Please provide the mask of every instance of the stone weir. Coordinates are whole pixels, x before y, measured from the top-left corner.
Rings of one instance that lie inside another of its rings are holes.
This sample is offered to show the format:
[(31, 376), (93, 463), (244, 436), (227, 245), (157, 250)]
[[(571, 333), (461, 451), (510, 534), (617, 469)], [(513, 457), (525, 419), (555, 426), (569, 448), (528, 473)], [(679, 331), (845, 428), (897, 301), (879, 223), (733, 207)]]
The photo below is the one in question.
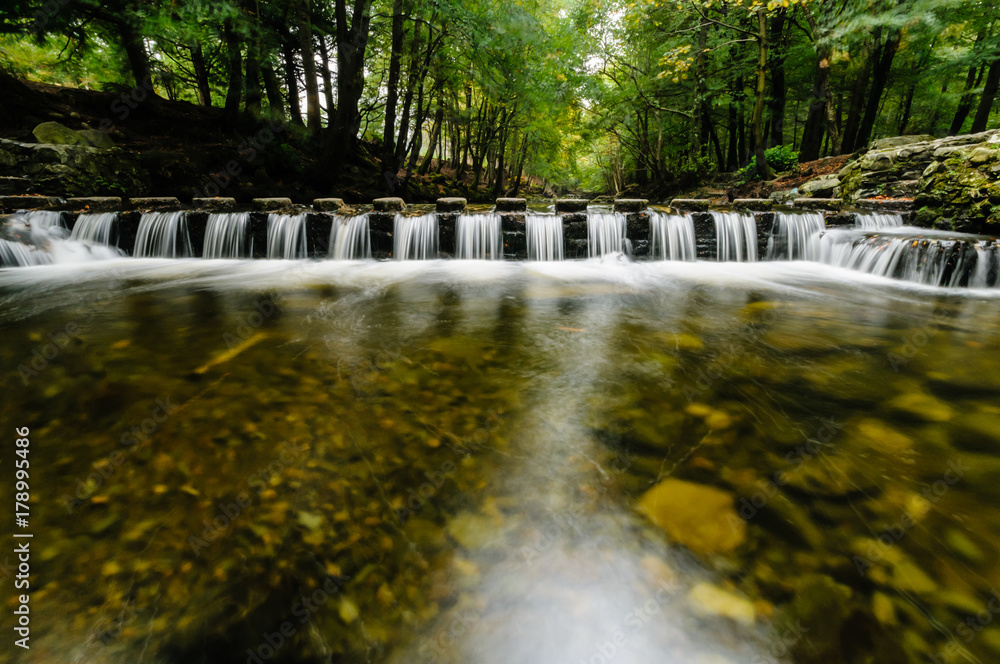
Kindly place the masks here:
[[(419, 215), (436, 224), (437, 235), (432, 254), (420, 256), (456, 257), (459, 223), (467, 215), (494, 215), (499, 218), (499, 237), (495, 239), (503, 250), (490, 256), (522, 261), (528, 257), (528, 220), (544, 218), (550, 226), (556, 220), (562, 243), (551, 254), (557, 258), (580, 259), (608, 252), (626, 253), (638, 260), (666, 258), (676, 255), (707, 260), (765, 260), (777, 213), (822, 212), (827, 228), (855, 227), (855, 212), (845, 210), (842, 201), (834, 199), (797, 199), (792, 206), (779, 208), (770, 200), (744, 199), (722, 207), (709, 200), (675, 199), (667, 206), (651, 206), (643, 199), (617, 199), (608, 207), (594, 207), (585, 199), (559, 199), (542, 211), (531, 211), (525, 198), (499, 198), (492, 210), (469, 212), (465, 198), (440, 198), (433, 211), (410, 209), (401, 198), (376, 199), (367, 214), (348, 206), (339, 198), (315, 199), (311, 206), (296, 205), (288, 198), (255, 198), (250, 205), (240, 205), (232, 198), (199, 198), (184, 206), (174, 197), (59, 199), (17, 196), (0, 198), (0, 205), (6, 213), (15, 210), (60, 211), (67, 229), (72, 232), (81, 216), (111, 213), (114, 227), (102, 237), (129, 255), (135, 255), (143, 224), (150, 226), (154, 215), (177, 215), (177, 224), (159, 223), (159, 249), (143, 248), (138, 254), (185, 257), (268, 258), (329, 258), (336, 229), (352, 215), (366, 214), (372, 259), (397, 258), (395, 245), (398, 221)], [(654, 224), (666, 222), (692, 225), (696, 249), (688, 255), (656, 246)], [(209, 229), (223, 215), (243, 218), (220, 221), (240, 221), (239, 236), (231, 233), (221, 254), (216, 240), (206, 243), (206, 233), (219, 236), (219, 228)], [(883, 201), (874, 201), (870, 207), (887, 207)], [(146, 229), (143, 242), (148, 244), (150, 231)], [(896, 214), (908, 215), (907, 210), (893, 209)], [(860, 201), (855, 207), (863, 211), (866, 202)]]

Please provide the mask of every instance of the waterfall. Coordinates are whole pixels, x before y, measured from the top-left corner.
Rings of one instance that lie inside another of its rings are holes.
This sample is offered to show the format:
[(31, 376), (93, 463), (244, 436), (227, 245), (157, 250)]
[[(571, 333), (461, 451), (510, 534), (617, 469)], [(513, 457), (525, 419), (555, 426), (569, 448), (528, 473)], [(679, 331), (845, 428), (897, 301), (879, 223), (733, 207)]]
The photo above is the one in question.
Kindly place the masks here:
[(331, 227), (330, 244), (330, 257), (336, 260), (351, 260), (372, 258), (368, 214), (362, 214), (343, 219), (336, 217)]
[(558, 215), (546, 214), (527, 214), (526, 219), (526, 229), (527, 259), (535, 261), (555, 261), (564, 259), (564, 250), (562, 217)]
[(46, 211), (31, 211), (26, 214), (26, 220), (30, 228), (33, 242), (44, 245), (45, 241), (53, 239), (64, 239), (69, 235), (62, 212)]
[(873, 229), (894, 228), (903, 226), (903, 221), (902, 216), (898, 214), (894, 214), (867, 212), (858, 212), (854, 214), (856, 228), (869, 230)]
[(774, 229), (768, 241), (768, 260), (816, 260), (818, 253), (818, 238), (825, 229), (825, 220), (823, 214), (818, 212), (800, 213), (794, 214), (775, 212)]
[(690, 215), (676, 215), (650, 210), (649, 214), (651, 245), (651, 255), (662, 260), (681, 261), (694, 261), (697, 257), (697, 251), (693, 219)]
[(79, 215), (69, 239), (87, 243), (111, 246), (117, 246), (118, 241), (117, 234), (117, 224), (119, 216), (117, 212), (108, 213), (87, 213)]
[(1000, 251), (993, 241), (983, 241), (976, 244), (975, 248), (976, 254), (976, 263), (970, 274), (968, 286), (972, 288), (1000, 287)]
[(756, 223), (753, 215), (731, 212), (720, 212), (712, 211), (711, 215), (714, 221), (717, 240), (717, 261), (758, 261)]
[(20, 267), (52, 263), (52, 255), (24, 244), (0, 239), (0, 267)]
[(292, 215), (272, 213), (268, 215), (267, 232), (267, 258), (272, 259), (295, 259), (308, 257), (308, 245), (306, 231), (306, 224), (307, 214)]
[(612, 253), (624, 253), (624, 247), (626, 231), (626, 219), (624, 215), (619, 213), (588, 213), (587, 220), (589, 257), (596, 257)]
[(212, 213), (208, 217), (202, 255), (206, 258), (250, 258), (253, 254), (253, 240), (250, 230), (250, 214), (246, 212), (240, 213)]
[(458, 217), (456, 228), (456, 257), (460, 259), (475, 259), (498, 260), (503, 258), (500, 214), (463, 214)]
[(135, 246), (135, 257), (155, 257), (174, 258), (189, 257), (193, 255), (193, 251), (187, 229), (186, 213), (179, 211), (174, 212), (149, 212), (142, 215), (138, 229)]
[(425, 260), (437, 258), (438, 250), (438, 219), (437, 214), (431, 213), (416, 217), (405, 217), (400, 214), (395, 215), (393, 256), (398, 260)]
[(973, 236), (934, 234), (930, 232), (917, 236), (877, 235), (842, 230), (826, 232), (819, 243), (819, 261), (876, 275), (928, 285), (947, 287), (967, 286), (980, 288), (997, 286), (996, 247), (986, 242), (980, 242)]

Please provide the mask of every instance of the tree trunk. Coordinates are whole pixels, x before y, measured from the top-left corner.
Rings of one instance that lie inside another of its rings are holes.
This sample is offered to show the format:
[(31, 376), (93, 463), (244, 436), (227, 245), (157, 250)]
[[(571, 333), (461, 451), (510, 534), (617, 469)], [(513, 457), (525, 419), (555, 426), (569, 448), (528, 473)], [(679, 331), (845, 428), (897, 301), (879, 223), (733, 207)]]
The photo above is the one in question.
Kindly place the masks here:
[(268, 102), (271, 120), (280, 125), (284, 124), (285, 120), (283, 104), (281, 93), (276, 74), (270, 62), (263, 62), (261, 68), (262, 78)]
[(766, 88), (766, 75), (768, 44), (766, 9), (762, 6), (756, 10), (759, 31), (757, 39), (758, 49), (757, 78), (755, 103), (751, 123), (757, 172), (762, 180), (772, 180), (772, 174), (765, 155), (765, 146), (762, 128)]
[(292, 123), (300, 126), (304, 126), (301, 110), (301, 105), (299, 95), (298, 78), (295, 63), (294, 51), (291, 45), (287, 42), (282, 45), (285, 68), (285, 77), (286, 87), (288, 91), (288, 102), (290, 113)]
[(787, 41), (785, 12), (781, 9), (774, 19), (772, 33), (777, 48), (771, 51), (771, 85), (770, 118), (767, 145), (771, 147), (783, 144), (784, 118), (787, 93), (784, 64), (785, 58), (784, 51), (784, 45)]
[(977, 133), (985, 131), (1000, 84), (1000, 58), (997, 58), (990, 64), (979, 106), (971, 127), (971, 133)]
[(424, 160), (419, 167), (417, 171), (419, 175), (426, 175), (430, 167), (434, 154), (435, 147), (439, 139), (443, 121), (444, 113), (444, 109), (439, 100), (428, 144), (429, 150)]
[(191, 54), (192, 64), (196, 79), (200, 105), (211, 106), (211, 90), (209, 80), (209, 72), (202, 48), (200, 43), (196, 42), (189, 47)]
[(396, 157), (395, 142), (398, 93), (405, 23), (405, 16), (403, 12), (403, 0), (394, 0), (393, 6), (390, 61), (387, 88), (387, 97), (384, 121), (381, 167), (386, 184), (388, 193), (394, 192), (398, 186), (398, 178), (399, 162)]
[(364, 59), (369, 37), (370, 13), (371, 0), (354, 0), (352, 17), (348, 23), (346, 8), (346, 0), (336, 0), (335, 7), (337, 26), (337, 55), (338, 77), (337, 82), (338, 92), (336, 120), (333, 133), (333, 155), (336, 164), (342, 164), (354, 150), (354, 145), (361, 122), (358, 105), (364, 90)]
[(294, 20), (297, 30), (298, 43), (303, 63), (303, 74), (306, 93), (307, 109), (307, 127), (315, 136), (319, 133), (322, 127), (321, 111), (312, 32), (310, 0), (294, 0), (293, 9)]
[(694, 156), (703, 157), (707, 154), (707, 147), (704, 142), (706, 124), (705, 119), (706, 106), (705, 99), (706, 60), (708, 21), (701, 20), (698, 31), (697, 51), (695, 55), (694, 88), (694, 101), (692, 109), (691, 140)]
[(332, 124), (335, 113), (335, 106), (329, 54), (325, 35), (321, 35), (319, 40), (322, 69), (321, 75), (323, 80), (327, 122), (328, 127)]
[(900, 44), (900, 30), (892, 30), (881, 50), (881, 55), (876, 62), (872, 79), (872, 85), (865, 111), (864, 117), (860, 125), (855, 143), (858, 148), (868, 144), (879, 111), (881, 99), (887, 83), (893, 60)]
[(262, 96), (260, 77), (260, 55), (261, 47), (260, 26), (258, 22), (259, 9), (255, 0), (245, 0), (242, 4), (244, 12), (251, 17), (249, 28), (251, 33), (247, 46), (245, 65), (246, 72), (245, 85), (245, 109), (253, 119), (260, 117)]
[[(949, 131), (950, 135), (955, 135), (959, 134), (964, 123), (973, 106), (974, 100), (973, 90), (979, 86), (983, 73), (987, 68), (984, 66), (973, 65), (969, 70), (963, 92)], [(975, 44), (972, 50), (977, 51), (986, 34), (986, 30), (982, 29), (978, 32)]]
[(224, 36), (226, 43), (229, 74), (227, 94), (222, 119), (223, 127), (233, 127), (237, 119), (243, 90), (242, 63), (242, 55), (240, 49), (240, 41), (233, 26), (232, 19), (225, 19), (224, 24)]
[(737, 171), (739, 167), (737, 131), (738, 122), (737, 113), (737, 106), (735, 96), (731, 96), (729, 105), (728, 124), (727, 156), (726, 161), (726, 171), (731, 172)]
[(861, 117), (864, 107), (864, 101), (868, 86), (868, 81), (870, 77), (870, 70), (875, 55), (871, 55), (865, 68), (858, 73), (852, 88), (848, 114), (842, 138), (842, 153), (849, 153), (854, 151), (858, 145), (857, 139)]
[(151, 95), (156, 96), (152, 88), (152, 77), (148, 53), (147, 53), (142, 35), (129, 22), (127, 18), (118, 23), (119, 31), (136, 87), (146, 86), (148, 81)]
[(417, 20), (413, 26), (413, 31), (408, 62), (407, 89), (404, 96), (403, 107), (396, 144), (396, 161), (401, 167), (405, 160), (408, 141), (407, 142), (413, 96), (422, 75), (418, 63), (418, 58), (420, 47), (420, 39), (421, 23)]
[(806, 162), (818, 159), (820, 155), (825, 126), (825, 130), (830, 136), (830, 154), (839, 153), (839, 140), (832, 92), (830, 88), (830, 47), (825, 44), (815, 17), (810, 11), (806, 11), (806, 16), (816, 44), (817, 64), (812, 95), (803, 132), (799, 154), (799, 162)]

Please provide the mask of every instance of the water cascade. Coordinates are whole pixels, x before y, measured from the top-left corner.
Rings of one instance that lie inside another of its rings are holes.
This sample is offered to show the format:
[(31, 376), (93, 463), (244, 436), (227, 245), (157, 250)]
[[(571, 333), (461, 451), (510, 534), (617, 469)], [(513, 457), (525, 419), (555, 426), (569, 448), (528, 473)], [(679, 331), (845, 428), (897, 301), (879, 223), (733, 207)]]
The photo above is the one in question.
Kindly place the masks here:
[(529, 214), (525, 217), (527, 253), (528, 260), (537, 261), (559, 261), (564, 259), (564, 250), (562, 216), (547, 214)]
[(405, 217), (400, 214), (395, 215), (394, 228), (393, 256), (398, 260), (425, 260), (437, 258), (439, 241), (438, 236), (438, 219), (437, 214), (432, 213), (414, 217)]
[(690, 215), (675, 215), (649, 210), (651, 246), (651, 255), (662, 260), (681, 261), (694, 261), (697, 257), (697, 250), (693, 220)]
[(290, 215), (273, 213), (268, 215), (267, 232), (267, 258), (272, 259), (299, 259), (308, 257), (308, 245), (306, 231), (307, 214)]
[(927, 285), (947, 287), (969, 286), (974, 287), (992, 287), (997, 285), (996, 247), (988, 242), (980, 241), (979, 237), (923, 231), (918, 235), (877, 235), (848, 230), (836, 230), (825, 233), (818, 244), (818, 260), (825, 263), (873, 274)]
[(768, 260), (815, 260), (817, 256), (818, 242), (818, 237), (825, 229), (825, 222), (823, 214), (818, 212), (799, 213), (793, 214), (779, 212), (775, 214), (774, 229), (768, 242)]
[(52, 255), (24, 244), (0, 239), (0, 267), (22, 267), (52, 263)]
[(595, 257), (615, 253), (625, 253), (626, 217), (619, 213), (588, 213), (587, 220), (589, 257)]
[(717, 261), (742, 261), (752, 262), (758, 260), (756, 225), (753, 215), (731, 212), (718, 212), (712, 211), (711, 215), (714, 221), (718, 246)]
[(895, 228), (903, 226), (903, 220), (901, 215), (893, 213), (860, 212), (854, 214), (855, 220), (855, 228), (863, 229), (867, 230), (889, 228)]
[(115, 212), (107, 213), (86, 213), (79, 216), (70, 236), (71, 240), (94, 244), (110, 246), (118, 246), (117, 226), (119, 215)]
[(332, 223), (330, 238), (330, 257), (336, 260), (354, 260), (371, 258), (372, 254), (368, 214), (356, 215), (342, 220), (336, 220)]
[(246, 212), (240, 213), (226, 213), (210, 214), (207, 221), (203, 250), (204, 258), (250, 258), (253, 254), (253, 240), (250, 230), (250, 214)]
[(503, 246), (501, 232), (501, 221), (500, 214), (463, 214), (458, 217), (456, 227), (456, 258), (463, 259), (498, 260), (503, 258)]
[(189, 238), (185, 211), (173, 212), (150, 212), (142, 215), (136, 236), (135, 257), (153, 257), (174, 258), (191, 257), (194, 252)]

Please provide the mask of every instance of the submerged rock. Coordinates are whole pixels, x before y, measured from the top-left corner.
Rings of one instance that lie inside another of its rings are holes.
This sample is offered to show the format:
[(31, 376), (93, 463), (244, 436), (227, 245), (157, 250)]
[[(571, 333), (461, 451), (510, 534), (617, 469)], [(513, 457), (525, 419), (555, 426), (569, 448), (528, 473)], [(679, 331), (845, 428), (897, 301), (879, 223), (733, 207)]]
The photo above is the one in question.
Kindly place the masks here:
[(892, 413), (901, 419), (922, 422), (946, 422), (952, 419), (954, 413), (952, 408), (940, 400), (930, 395), (921, 393), (905, 393), (890, 400), (887, 406)]
[(746, 523), (735, 510), (733, 495), (717, 488), (676, 479), (666, 479), (645, 493), (639, 501), (638, 510), (646, 515), (674, 541), (687, 547), (696, 553), (705, 555), (730, 553), (746, 541)]
[(755, 619), (755, 609), (753, 603), (748, 600), (733, 593), (706, 582), (702, 582), (694, 586), (688, 595), (688, 602), (695, 614), (702, 617), (708, 617), (715, 616), (727, 618), (744, 625), (752, 625)]

